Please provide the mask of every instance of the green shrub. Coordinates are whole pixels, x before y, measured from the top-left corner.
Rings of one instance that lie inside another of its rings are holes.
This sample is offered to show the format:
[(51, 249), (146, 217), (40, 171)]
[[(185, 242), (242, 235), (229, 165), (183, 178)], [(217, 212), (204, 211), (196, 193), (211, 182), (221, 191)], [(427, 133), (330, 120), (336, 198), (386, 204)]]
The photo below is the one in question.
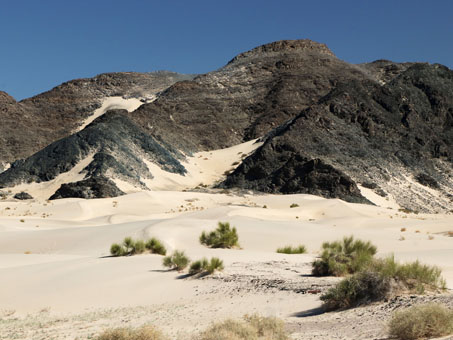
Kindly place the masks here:
[(235, 227), (231, 228), (228, 222), (223, 223), (219, 221), (217, 229), (207, 234), (203, 231), (200, 237), (200, 243), (209, 247), (216, 248), (230, 248), (238, 246), (238, 236), (237, 231)]
[(432, 304), (414, 306), (395, 313), (389, 323), (389, 332), (391, 336), (403, 340), (408, 340), (437, 337), (453, 334), (453, 311), (441, 305), (432, 303)]
[(291, 254), (301, 254), (306, 253), (306, 249), (305, 246), (301, 245), (300, 245), (296, 247), (288, 246), (287, 246), (280, 248), (278, 248), (276, 252), (278, 253)]
[(113, 243), (110, 248), (110, 252), (112, 256), (123, 256), (124, 250), (122, 246), (116, 243)]
[(212, 257), (206, 269), (209, 274), (211, 274), (215, 272), (217, 269), (217, 271), (221, 271), (224, 269), (223, 262), (223, 261), (218, 258), (214, 257)]
[(163, 262), (163, 266), (168, 267), (168, 268), (180, 271), (184, 269), (189, 265), (190, 259), (185, 255), (184, 251), (181, 251), (175, 250), (172, 255), (164, 257)]
[(344, 279), (334, 286), (321, 296), (325, 309), (329, 310), (354, 307), (360, 305), (382, 300), (399, 291), (406, 291), (410, 292), (423, 293), (426, 288), (433, 290), (440, 290), (445, 289), (446, 284), (444, 279), (442, 278), (440, 269), (434, 266), (424, 265), (416, 261), (412, 263), (398, 264), (392, 256), (385, 259), (375, 259), (365, 268), (351, 276)]
[(132, 238), (130, 237), (125, 237), (123, 241), (123, 245), (125, 252), (127, 255), (131, 254), (132, 250), (134, 246), (134, 242)]
[(312, 265), (312, 273), (316, 276), (325, 276), (329, 275), (340, 276), (347, 274), (351, 274), (356, 272), (367, 266), (372, 260), (377, 251), (376, 247), (369, 242), (365, 242), (361, 240), (354, 240), (353, 236), (348, 237), (344, 237), (342, 241), (328, 242), (323, 243), (322, 248), (322, 253), (320, 259), (315, 260)]
[(137, 254), (141, 254), (145, 251), (146, 247), (145, 246), (145, 242), (142, 240), (138, 240), (133, 243), (133, 244), (131, 252), (131, 255)]
[(102, 333), (102, 334), (95, 338), (97, 340), (167, 340), (168, 338), (163, 335), (160, 331), (151, 326), (144, 326), (138, 329), (126, 328), (119, 328), (107, 330)]
[(371, 271), (363, 271), (344, 279), (330, 289), (320, 297), (324, 304), (323, 307), (327, 310), (341, 309), (354, 307), (383, 299), (389, 294), (390, 288), (390, 280), (383, 277), (378, 273)]
[(371, 266), (373, 270), (379, 272), (384, 278), (391, 278), (398, 282), (402, 283), (405, 287), (411, 291), (414, 291), (421, 294), (427, 288), (431, 290), (446, 289), (446, 281), (443, 279), (441, 269), (435, 266), (421, 264), (418, 260), (414, 262), (401, 264), (395, 261), (394, 257), (391, 256), (384, 259), (377, 259), (372, 262)]
[(203, 258), (201, 259), (191, 263), (189, 271), (189, 274), (193, 275), (198, 274), (205, 272), (209, 274), (213, 274), (216, 270), (219, 271), (224, 270), (223, 261), (218, 258), (214, 257), (210, 260), (209, 262), (207, 258)]
[(146, 242), (146, 249), (148, 249), (151, 253), (156, 254), (162, 255), (166, 255), (167, 250), (161, 242), (161, 241), (153, 237), (154, 238), (152, 238)]
[(254, 315), (249, 317), (247, 316), (242, 320), (238, 321), (234, 320), (228, 320), (214, 324), (196, 338), (196, 340), (288, 340), (290, 339), (284, 328), (284, 323), (278, 319), (270, 317), (262, 317)]
[(290, 208), (295, 208), (300, 206), (296, 203), (292, 203), (290, 206)]

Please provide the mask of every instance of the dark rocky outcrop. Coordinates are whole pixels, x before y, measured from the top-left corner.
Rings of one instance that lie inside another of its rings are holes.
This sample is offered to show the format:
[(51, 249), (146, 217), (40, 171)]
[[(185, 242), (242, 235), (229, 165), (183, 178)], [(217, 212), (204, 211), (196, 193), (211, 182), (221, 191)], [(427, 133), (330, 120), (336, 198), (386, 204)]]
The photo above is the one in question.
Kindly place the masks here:
[(170, 145), (160, 142), (137, 127), (126, 115), (127, 111), (123, 110), (112, 110), (97, 119), (83, 130), (77, 133), (53, 143), (27, 159), (14, 162), (8, 170), (0, 174), (0, 187), (10, 187), (21, 183), (50, 181), (62, 173), (69, 171), (82, 160), (92, 156), (92, 160), (84, 170), (86, 177), (108, 176), (110, 178), (118, 178), (145, 188), (140, 178), (153, 178), (144, 161), (144, 159), (157, 164), (163, 169), (170, 172), (184, 174), (186, 170), (177, 159), (183, 156)]
[(13, 198), (20, 200), (26, 200), (33, 199), (33, 197), (29, 194), (25, 192), (21, 191), (23, 192), (16, 193)]
[(50, 200), (65, 198), (83, 198), (87, 199), (98, 198), (115, 197), (123, 195), (125, 193), (118, 189), (114, 182), (102, 176), (92, 177), (88, 179), (72, 183), (63, 184), (50, 198)]
[[(314, 182), (299, 180), (307, 175), (304, 165), (317, 159), (352, 181), (360, 183), (367, 182), (375, 183), (380, 190), (379, 194), (383, 197), (382, 189), (392, 194), (402, 206), (411, 206), (413, 210), (430, 211), (448, 211), (451, 204), (448, 194), (452, 190), (453, 138), (453, 71), (440, 65), (414, 64), (384, 85), (369, 80), (353, 81), (339, 85), (315, 104), (302, 111), (299, 116), (283, 125), (268, 137), (264, 145), (244, 161), (223, 183), (223, 187), (239, 186), (245, 188), (274, 192), (287, 193), (289, 180), (291, 192), (309, 192)], [(409, 178), (416, 178), (422, 168), (426, 175), (422, 178), (425, 186), (427, 176), (433, 180), (429, 183), (436, 183), (441, 198), (435, 198), (422, 188), (401, 186)], [(344, 190), (339, 192), (333, 187), (322, 196), (334, 196), (346, 199)], [(339, 182), (332, 179), (332, 186)], [(292, 182), (291, 178), (299, 179)]]
[(178, 82), (163, 92), (156, 101), (142, 106), (130, 115), (134, 121), (155, 136), (185, 151), (212, 150), (231, 146), (252, 139), (260, 137), (296, 115), (305, 108), (315, 103), (338, 84), (356, 79), (371, 79), (372, 77), (366, 69), (340, 61), (325, 45), (308, 40), (297, 40), (271, 43), (241, 54), (236, 57), (225, 66), (216, 71), (201, 75), (190, 81)]
[(57, 140), (72, 134), (93, 111), (100, 107), (102, 98), (114, 96), (122, 96), (126, 98), (142, 98), (146, 99), (165, 89), (177, 81), (187, 79), (193, 79), (192, 75), (185, 75), (169, 72), (137, 73), (133, 72), (126, 72), (122, 73), (114, 73), (102, 74), (92, 78), (77, 79), (62, 84), (45, 93), (17, 102), (10, 96), (0, 91), (0, 164), (10, 163), (16, 160), (27, 157), (38, 151)]

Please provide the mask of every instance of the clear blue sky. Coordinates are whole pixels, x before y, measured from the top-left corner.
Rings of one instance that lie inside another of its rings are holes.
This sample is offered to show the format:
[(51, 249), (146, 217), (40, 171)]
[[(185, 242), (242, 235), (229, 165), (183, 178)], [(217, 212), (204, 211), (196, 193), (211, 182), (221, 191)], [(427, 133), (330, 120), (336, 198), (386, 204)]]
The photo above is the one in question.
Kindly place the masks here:
[(20, 99), (40, 93), (70, 79), (93, 76), (100, 73), (118, 71), (135, 71), (144, 72), (162, 69), (186, 73), (204, 73), (221, 67), (235, 55), (264, 43), (277, 40), (307, 38), (327, 44), (338, 57), (349, 62), (358, 63), (384, 58), (399, 61), (420, 61), (437, 62), (453, 68), (453, 1), (447, 0), (392, 0), (365, 0), (259, 1), (251, 0), (201, 1), (75, 0), (0, 0), (0, 27), (1, 37), (0, 60), (0, 89)]

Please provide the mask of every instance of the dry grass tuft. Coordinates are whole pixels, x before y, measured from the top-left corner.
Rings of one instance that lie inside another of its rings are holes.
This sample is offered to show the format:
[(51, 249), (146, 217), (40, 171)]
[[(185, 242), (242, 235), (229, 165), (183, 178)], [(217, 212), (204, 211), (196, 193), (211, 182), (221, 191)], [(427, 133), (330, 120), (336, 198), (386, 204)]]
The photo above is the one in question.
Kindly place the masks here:
[(403, 340), (413, 340), (423, 338), (430, 338), (453, 334), (453, 311), (439, 304), (431, 304), (414, 306), (404, 310), (395, 313), (392, 318), (389, 324), (389, 332), (391, 336)]
[(284, 322), (278, 319), (271, 317), (263, 317), (256, 315), (251, 316), (245, 316), (243, 320), (239, 321), (233, 320), (228, 320), (214, 324), (194, 339), (198, 340), (288, 340), (290, 339), (284, 328)]
[(168, 340), (168, 338), (162, 334), (159, 330), (151, 326), (144, 326), (138, 329), (126, 328), (120, 328), (112, 329), (104, 331), (101, 335), (94, 339), (99, 340)]

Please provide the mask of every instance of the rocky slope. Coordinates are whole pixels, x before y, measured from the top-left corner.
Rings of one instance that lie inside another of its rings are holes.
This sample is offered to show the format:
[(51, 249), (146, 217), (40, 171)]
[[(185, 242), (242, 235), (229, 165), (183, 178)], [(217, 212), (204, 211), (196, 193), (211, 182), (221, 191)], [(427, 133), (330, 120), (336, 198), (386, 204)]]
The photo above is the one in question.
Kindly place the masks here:
[(4, 92), (0, 92), (0, 118), (2, 122), (0, 126), (0, 167), (15, 160), (27, 157), (40, 150), (51, 143), (72, 133), (101, 105), (104, 97), (121, 96), (127, 98), (139, 98), (145, 100), (153, 99), (155, 95), (177, 81), (192, 78), (193, 76), (167, 72), (141, 73), (127, 72), (102, 74), (92, 78), (77, 79), (62, 84), (49, 91), (28, 99), (18, 102)]
[[(418, 63), (395, 63), (385, 60), (359, 65), (352, 65), (340, 60), (324, 45), (308, 40), (293, 40), (270, 43), (238, 55), (220, 69), (194, 78), (167, 73), (155, 74), (111, 74), (66, 83), (45, 94), (17, 103), (3, 92), (0, 97), (4, 117), (23, 117), (24, 125), (36, 123), (27, 137), (37, 136), (35, 150), (59, 136), (63, 138), (25, 160), (14, 163), (11, 168), (0, 175), (0, 187), (9, 187), (20, 183), (50, 180), (71, 169), (81, 160), (89, 156), (94, 158), (86, 169), (84, 182), (78, 184), (87, 197), (110, 195), (117, 190), (104, 180), (111, 178), (120, 179), (140, 188), (146, 188), (141, 179), (153, 176), (141, 158), (157, 163), (164, 170), (184, 174), (185, 170), (180, 163), (184, 156), (197, 151), (224, 148), (249, 140), (262, 137), (265, 144), (240, 164), (220, 186), (227, 188), (233, 187), (276, 193), (307, 193), (362, 203), (371, 203), (362, 193), (367, 190), (381, 200), (396, 201), (400, 206), (417, 211), (451, 211), (453, 195), (453, 71), (443, 66)], [(143, 99), (144, 104), (134, 111), (113, 112), (99, 118), (81, 131), (70, 136), (100, 104), (99, 98), (118, 95)], [(30, 146), (19, 153), (18, 147), (31, 142), (22, 135), (28, 130), (12, 129), (14, 120), (10, 119), (4, 154), (9, 152), (12, 158), (30, 151)], [(77, 185), (62, 187), (64, 195), (76, 195)], [(91, 178), (102, 179), (104, 185), (93, 191)], [(37, 111), (43, 112), (41, 120), (35, 120)], [(154, 101), (153, 93), (164, 88)], [(20, 141), (11, 142), (16, 133)]]
[(388, 83), (383, 85), (369, 80), (355, 81), (339, 85), (317, 103), (302, 111), (300, 115), (283, 126), (268, 138), (265, 144), (239, 166), (221, 186), (228, 187), (243, 187), (261, 191), (286, 193), (303, 192), (338, 197), (351, 201), (360, 201), (355, 183), (361, 183), (383, 196), (391, 194), (399, 204), (409, 209), (421, 211), (448, 211), (452, 208), (453, 168), (453, 71), (439, 65), (415, 64), (403, 71)]

